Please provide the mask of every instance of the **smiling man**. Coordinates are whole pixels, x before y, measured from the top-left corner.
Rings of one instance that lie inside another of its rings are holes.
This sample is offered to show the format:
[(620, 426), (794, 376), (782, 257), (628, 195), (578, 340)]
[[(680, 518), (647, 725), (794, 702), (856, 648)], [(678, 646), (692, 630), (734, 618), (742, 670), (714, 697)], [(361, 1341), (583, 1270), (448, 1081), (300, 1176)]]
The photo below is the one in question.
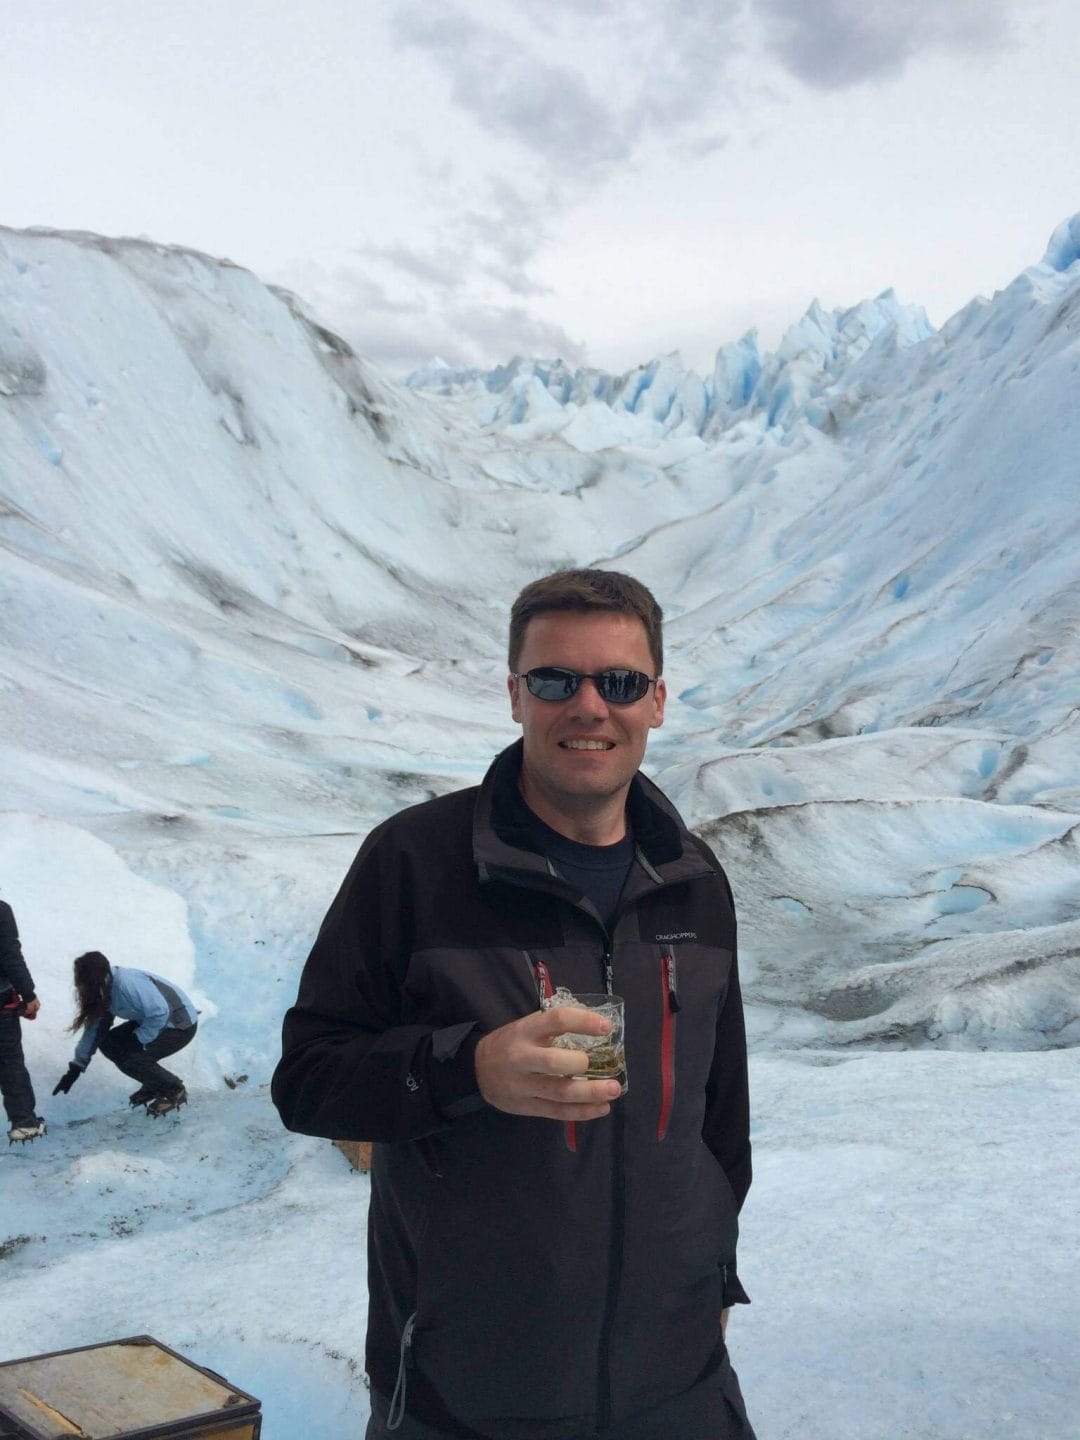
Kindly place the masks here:
[[(523, 738), (496, 758), (481, 785), (401, 812), (369, 835), (322, 926), (287, 1020), (272, 1094), (288, 1127), (336, 1139), (375, 1139), (369, 1224), (367, 1367), (373, 1395), (368, 1438), (536, 1440), (753, 1440), (724, 1337), (729, 1306), (747, 1300), (735, 1270), (737, 1214), (750, 1183), (746, 1054), (730, 888), (712, 852), (687, 831), (670, 802), (639, 773), (649, 732), (664, 721), (661, 610), (646, 587), (619, 572), (573, 569), (542, 578), (522, 590), (511, 611), (508, 691)], [(556, 992), (616, 994), (625, 1000), (627, 1093), (617, 1080), (585, 1078), (587, 1053), (552, 1045), (558, 1035), (603, 1036), (609, 1021), (574, 1004), (548, 1004)]]

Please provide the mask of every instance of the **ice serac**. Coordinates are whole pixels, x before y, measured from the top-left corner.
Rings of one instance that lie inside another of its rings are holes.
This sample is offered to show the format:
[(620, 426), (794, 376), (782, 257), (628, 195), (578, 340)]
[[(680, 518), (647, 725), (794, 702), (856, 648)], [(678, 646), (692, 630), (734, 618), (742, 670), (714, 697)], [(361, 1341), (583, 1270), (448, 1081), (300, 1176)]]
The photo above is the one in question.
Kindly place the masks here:
[(1042, 260), (1042, 264), (1056, 271), (1064, 272), (1070, 269), (1080, 258), (1080, 212), (1060, 224), (1054, 231)]
[[(381, 375), (296, 297), (266, 288), (248, 272), (187, 250), (90, 236), (0, 231), (0, 779), (8, 812), (43, 818), (114, 852), (129, 872), (180, 897), (197, 987), (218, 1005), (200, 1061), (207, 1076), (268, 1071), (273, 1027), (241, 1002), (245, 976), (289, 974), (361, 835), (396, 808), (472, 781), (513, 733), (505, 712), (506, 608), (524, 581), (565, 563), (623, 567), (650, 583), (666, 605), (670, 708), (649, 752), (653, 771), (730, 867), (744, 919), (745, 980), (755, 1044), (1044, 1048), (1075, 1043), (1080, 801), (1080, 542), (1075, 457), (1080, 451), (1080, 273), (1069, 221), (1037, 264), (992, 299), (975, 301), (938, 331), (890, 292), (840, 311), (813, 304), (772, 355), (750, 334), (722, 348), (704, 380), (670, 354), (619, 375), (523, 356), (487, 373), (432, 363), (403, 387)], [(67, 934), (45, 928), (35, 942), (64, 954)]]
[(751, 330), (738, 341), (721, 347), (717, 353), (711, 381), (711, 413), (714, 430), (723, 430), (734, 414), (748, 405), (762, 371), (762, 362), (758, 347), (756, 330)]

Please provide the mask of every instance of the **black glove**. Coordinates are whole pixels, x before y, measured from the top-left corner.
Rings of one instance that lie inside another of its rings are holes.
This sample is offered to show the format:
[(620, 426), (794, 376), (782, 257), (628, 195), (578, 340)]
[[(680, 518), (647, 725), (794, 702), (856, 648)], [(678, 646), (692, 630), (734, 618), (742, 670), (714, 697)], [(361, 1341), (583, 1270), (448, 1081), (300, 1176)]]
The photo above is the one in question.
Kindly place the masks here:
[(80, 1067), (71, 1062), (64, 1076), (59, 1081), (51, 1093), (55, 1096), (60, 1093), (68, 1093), (82, 1073)]

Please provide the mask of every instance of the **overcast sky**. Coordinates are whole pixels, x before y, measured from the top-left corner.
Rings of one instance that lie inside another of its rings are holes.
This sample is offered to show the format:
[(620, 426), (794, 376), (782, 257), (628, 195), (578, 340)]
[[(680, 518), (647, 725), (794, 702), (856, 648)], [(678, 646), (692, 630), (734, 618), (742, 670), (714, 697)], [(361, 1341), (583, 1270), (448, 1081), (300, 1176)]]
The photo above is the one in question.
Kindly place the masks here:
[(437, 353), (453, 363), (493, 364), (521, 352), (622, 369), (677, 347), (696, 368), (710, 367), (715, 349), (755, 324), (769, 347), (815, 296), (832, 308), (893, 288), (940, 323), (977, 293), (992, 293), (1041, 256), (1051, 230), (1080, 207), (1080, 10), (1076, 0), (516, 0), (174, 0), (0, 0), (0, 223), (143, 235), (225, 256), (303, 294), (327, 323), (397, 375)]

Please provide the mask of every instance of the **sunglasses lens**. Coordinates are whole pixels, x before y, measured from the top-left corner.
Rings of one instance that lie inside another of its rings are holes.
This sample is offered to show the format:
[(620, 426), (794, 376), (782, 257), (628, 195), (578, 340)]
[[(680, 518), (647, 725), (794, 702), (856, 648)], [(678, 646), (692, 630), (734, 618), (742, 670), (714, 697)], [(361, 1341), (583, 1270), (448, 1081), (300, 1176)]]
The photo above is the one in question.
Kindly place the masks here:
[(621, 704), (633, 703), (642, 698), (648, 689), (649, 677), (641, 672), (623, 669), (613, 669), (602, 672), (597, 678), (598, 689), (603, 699), (608, 703)]
[(571, 697), (577, 689), (581, 678), (578, 673), (571, 670), (554, 667), (532, 669), (525, 676), (529, 691), (538, 698), (548, 701), (563, 701)]

